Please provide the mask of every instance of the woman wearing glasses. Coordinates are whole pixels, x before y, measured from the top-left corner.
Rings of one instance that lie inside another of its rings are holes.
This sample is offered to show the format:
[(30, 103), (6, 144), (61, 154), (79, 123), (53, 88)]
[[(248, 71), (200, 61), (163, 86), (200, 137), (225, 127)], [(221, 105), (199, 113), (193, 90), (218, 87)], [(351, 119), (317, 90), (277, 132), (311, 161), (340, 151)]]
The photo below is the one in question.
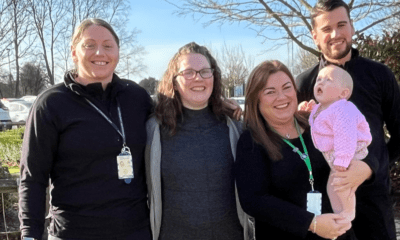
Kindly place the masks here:
[(205, 47), (190, 43), (181, 48), (171, 60), (160, 84), (158, 90), (158, 101), (156, 105), (155, 114), (147, 123), (146, 171), (149, 194), (151, 225), (154, 239), (166, 240), (173, 239), (219, 239), (235, 240), (244, 239), (244, 232), (247, 232), (247, 226), (240, 226), (247, 223), (247, 217), (241, 208), (235, 194), (235, 185), (232, 171), (236, 152), (236, 144), (241, 132), (241, 127), (239, 123), (231, 119), (233, 113), (222, 99), (221, 82), (221, 72), (215, 60)]

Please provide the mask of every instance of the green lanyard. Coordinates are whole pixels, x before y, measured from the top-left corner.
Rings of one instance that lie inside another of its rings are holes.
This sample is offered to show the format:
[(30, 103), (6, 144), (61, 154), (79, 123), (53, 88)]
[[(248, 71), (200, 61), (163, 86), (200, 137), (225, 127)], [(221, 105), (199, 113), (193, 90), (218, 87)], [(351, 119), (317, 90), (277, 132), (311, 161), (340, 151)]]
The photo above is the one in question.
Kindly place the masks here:
[(312, 169), (310, 159), (303, 139), (296, 119), (294, 119), (297, 132), (298, 132), (299, 137), (302, 144), (304, 153), (303, 153), (289, 141), (286, 139), (282, 138), (283, 141), (293, 148), (293, 152), (294, 152), (298, 153), (300, 157), (305, 163), (308, 169), (309, 173), (309, 181), (313, 192), (314, 190), (314, 178), (312, 173)]

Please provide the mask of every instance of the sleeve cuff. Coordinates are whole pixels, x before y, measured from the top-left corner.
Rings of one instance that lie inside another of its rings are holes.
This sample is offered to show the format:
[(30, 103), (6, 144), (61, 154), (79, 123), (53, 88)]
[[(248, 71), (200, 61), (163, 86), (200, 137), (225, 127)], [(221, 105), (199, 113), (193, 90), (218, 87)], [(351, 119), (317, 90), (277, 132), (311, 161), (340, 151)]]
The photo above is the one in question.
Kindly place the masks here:
[(377, 168), (378, 168), (377, 164), (373, 164), (377, 161), (371, 161), (371, 159), (367, 157), (366, 159), (360, 160), (366, 163), (370, 168), (372, 171), (371, 177), (363, 182), (362, 185), (368, 185), (372, 184), (375, 180), (375, 173), (377, 172)]
[(347, 168), (349, 167), (351, 160), (352, 159), (348, 160), (348, 158), (344, 157), (339, 157), (335, 158), (335, 159), (333, 163), (335, 166), (339, 166)]

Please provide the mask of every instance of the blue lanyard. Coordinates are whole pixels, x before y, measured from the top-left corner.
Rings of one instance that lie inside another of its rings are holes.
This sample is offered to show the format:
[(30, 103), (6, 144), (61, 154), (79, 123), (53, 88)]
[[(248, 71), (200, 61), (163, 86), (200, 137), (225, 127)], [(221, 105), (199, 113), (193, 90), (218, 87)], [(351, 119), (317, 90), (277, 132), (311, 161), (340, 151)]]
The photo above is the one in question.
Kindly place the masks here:
[(118, 133), (122, 136), (123, 140), (123, 146), (125, 149), (126, 145), (126, 137), (123, 124), (119, 101), (117, 99), (117, 106), (118, 114), (120, 122), (121, 130), (111, 121), (109, 117), (108, 117), (97, 107), (89, 100), (86, 98), (84, 99), (99, 113), (107, 120)]

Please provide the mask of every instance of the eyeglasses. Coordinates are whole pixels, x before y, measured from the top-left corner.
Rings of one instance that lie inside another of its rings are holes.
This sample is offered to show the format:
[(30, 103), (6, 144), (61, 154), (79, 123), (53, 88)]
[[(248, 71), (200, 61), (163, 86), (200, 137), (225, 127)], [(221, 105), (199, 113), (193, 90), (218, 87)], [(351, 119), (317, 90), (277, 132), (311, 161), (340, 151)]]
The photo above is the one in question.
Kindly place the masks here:
[(199, 73), (201, 77), (205, 79), (210, 78), (213, 76), (214, 69), (212, 68), (205, 68), (198, 71), (191, 69), (187, 69), (180, 72), (176, 75), (180, 75), (182, 76), (187, 80), (191, 80), (195, 78), (197, 74), (198, 73)]

